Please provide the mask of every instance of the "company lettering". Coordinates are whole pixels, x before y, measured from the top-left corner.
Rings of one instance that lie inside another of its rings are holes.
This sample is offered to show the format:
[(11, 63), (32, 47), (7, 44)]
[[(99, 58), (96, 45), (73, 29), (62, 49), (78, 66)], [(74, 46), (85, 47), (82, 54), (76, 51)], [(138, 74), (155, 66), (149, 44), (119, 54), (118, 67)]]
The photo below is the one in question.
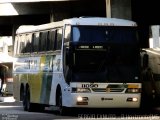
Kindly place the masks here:
[(98, 84), (94, 84), (90, 83), (92, 84), (82, 84), (82, 88), (98, 88)]

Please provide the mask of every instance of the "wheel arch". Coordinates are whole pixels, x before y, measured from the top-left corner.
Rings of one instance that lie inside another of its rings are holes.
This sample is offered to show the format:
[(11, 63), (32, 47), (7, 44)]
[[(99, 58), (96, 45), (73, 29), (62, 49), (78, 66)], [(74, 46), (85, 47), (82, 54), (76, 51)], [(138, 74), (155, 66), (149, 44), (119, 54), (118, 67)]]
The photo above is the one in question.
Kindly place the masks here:
[(20, 88), (20, 101), (23, 101), (25, 92), (25, 87), (23, 83), (21, 83)]
[(61, 93), (62, 95), (61, 87), (58, 83), (56, 90), (56, 107), (58, 103), (58, 98), (60, 97), (58, 97)]

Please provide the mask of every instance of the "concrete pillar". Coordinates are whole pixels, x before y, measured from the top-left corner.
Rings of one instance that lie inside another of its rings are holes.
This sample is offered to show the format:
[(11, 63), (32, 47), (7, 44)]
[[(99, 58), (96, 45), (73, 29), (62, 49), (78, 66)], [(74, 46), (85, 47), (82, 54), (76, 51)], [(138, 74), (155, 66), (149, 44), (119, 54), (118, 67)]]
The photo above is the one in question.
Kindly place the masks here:
[(13, 56), (14, 47), (15, 37), (17, 28), (18, 30), (19, 25), (13, 25), (12, 30), (12, 42), (13, 44), (11, 56)]
[(159, 40), (160, 32), (159, 34), (160, 30), (159, 31), (160, 27), (159, 25), (155, 25), (151, 26), (153, 40), (153, 46), (149, 46), (154, 48), (159, 47), (160, 47), (160, 38)]
[(50, 22), (54, 22), (55, 21), (54, 18), (54, 14), (53, 9), (51, 9), (50, 16)]
[(131, 0), (111, 0), (111, 17), (114, 18), (118, 18), (131, 20), (132, 19), (131, 16), (132, 16), (131, 13)]
[(110, 0), (106, 0), (106, 16), (107, 18), (111, 18), (111, 1)]

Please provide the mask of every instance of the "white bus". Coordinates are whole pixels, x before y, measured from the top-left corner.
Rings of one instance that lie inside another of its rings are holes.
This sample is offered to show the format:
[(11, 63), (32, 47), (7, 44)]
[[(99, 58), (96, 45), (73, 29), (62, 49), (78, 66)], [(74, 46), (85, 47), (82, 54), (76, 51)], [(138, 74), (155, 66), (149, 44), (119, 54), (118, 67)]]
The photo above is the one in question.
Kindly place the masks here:
[(13, 66), (14, 74), (14, 96), (16, 100), (23, 100), (24, 110), (30, 111), (36, 108), (38, 109), (43, 108), (46, 106), (56, 106), (61, 114), (65, 113), (65, 110), (69, 108), (139, 108), (141, 99), (141, 89), (140, 70), (139, 66), (140, 61), (138, 40), (137, 33), (137, 24), (132, 21), (113, 18), (107, 18), (94, 17), (90, 18), (76, 18), (66, 19), (62, 21), (35, 26), (20, 26), (17, 30), (14, 45), (14, 53), (15, 61)]

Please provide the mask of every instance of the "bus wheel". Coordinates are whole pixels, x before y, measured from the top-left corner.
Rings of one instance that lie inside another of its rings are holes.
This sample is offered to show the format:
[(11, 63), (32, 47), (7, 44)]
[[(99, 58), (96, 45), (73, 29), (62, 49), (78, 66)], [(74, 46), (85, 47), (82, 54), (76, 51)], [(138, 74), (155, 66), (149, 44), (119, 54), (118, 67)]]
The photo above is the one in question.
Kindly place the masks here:
[(33, 111), (33, 105), (30, 101), (30, 92), (28, 88), (27, 91), (26, 90), (23, 102), (23, 106), (25, 111)]
[(20, 92), (20, 101), (23, 101), (24, 99), (24, 87), (25, 86), (21, 85)]
[(62, 115), (66, 115), (67, 113), (67, 109), (66, 111), (67, 108), (62, 105), (62, 95), (61, 90), (57, 97), (59, 98), (57, 98), (58, 100), (57, 99), (58, 104), (57, 102), (58, 110), (59, 114)]

